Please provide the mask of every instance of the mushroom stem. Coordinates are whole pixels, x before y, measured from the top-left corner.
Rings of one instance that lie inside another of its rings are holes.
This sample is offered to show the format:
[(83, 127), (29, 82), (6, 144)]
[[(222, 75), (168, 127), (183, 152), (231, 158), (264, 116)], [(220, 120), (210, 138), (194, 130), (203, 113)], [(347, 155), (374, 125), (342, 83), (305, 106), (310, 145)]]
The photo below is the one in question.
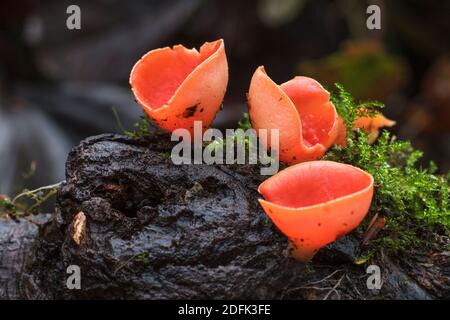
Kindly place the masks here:
[(303, 247), (297, 242), (298, 243), (292, 242), (290, 239), (289, 244), (289, 253), (290, 251), (292, 257), (298, 261), (301, 262), (305, 263), (310, 261), (314, 256), (317, 253), (318, 249), (308, 248)]

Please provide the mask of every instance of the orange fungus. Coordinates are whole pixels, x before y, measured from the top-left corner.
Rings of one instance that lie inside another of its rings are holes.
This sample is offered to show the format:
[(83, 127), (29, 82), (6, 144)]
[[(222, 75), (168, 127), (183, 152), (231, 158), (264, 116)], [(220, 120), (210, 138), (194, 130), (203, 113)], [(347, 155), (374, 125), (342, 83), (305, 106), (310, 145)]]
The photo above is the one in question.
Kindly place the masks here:
[(368, 143), (371, 144), (378, 138), (380, 128), (385, 127), (391, 127), (395, 125), (395, 121), (390, 120), (381, 114), (379, 114), (372, 117), (362, 117), (357, 119), (355, 123), (354, 128), (361, 128), (367, 133), (369, 133), (369, 138)]
[[(395, 125), (395, 121), (390, 120), (380, 113), (372, 117), (361, 117), (356, 120), (353, 129), (361, 129), (365, 132), (369, 134), (368, 141), (369, 144), (373, 144), (379, 136), (379, 132), (382, 127), (391, 127)], [(343, 146), (347, 146), (346, 135), (346, 130), (344, 121), (339, 116), (338, 125), (338, 135), (336, 139), (335, 144)]]
[(374, 181), (371, 175), (361, 169), (345, 164), (329, 161), (312, 161), (298, 164), (287, 168), (263, 182), (259, 187), (258, 191), (264, 196), (265, 200), (259, 199), (260, 204), (276, 226), (287, 236), (294, 249), (292, 254), (300, 261), (309, 261), (320, 248), (336, 240), (340, 237), (348, 233), (358, 226), (369, 210), (373, 194), (373, 185)]
[(224, 41), (221, 39), (216, 41), (204, 43), (198, 52), (196, 49), (188, 49), (181, 45), (177, 45), (172, 48), (167, 47), (153, 50), (144, 55), (134, 66), (130, 75), (130, 85), (137, 101), (157, 125), (165, 130), (172, 131), (178, 128), (184, 128), (193, 133), (194, 121), (202, 121), (203, 128), (209, 127), (214, 119), (222, 103), (228, 82), (228, 68), (224, 45)]
[[(338, 117), (334, 106), (330, 101), (329, 93), (315, 80), (307, 77), (295, 77), (291, 80), (280, 85), (272, 81), (261, 66), (255, 72), (252, 78), (248, 95), (249, 113), (253, 129), (279, 129), (279, 159), (287, 164), (291, 164), (320, 158), (336, 139), (338, 127)], [(260, 135), (261, 141), (266, 148), (271, 144), (268, 138), (265, 142)]]

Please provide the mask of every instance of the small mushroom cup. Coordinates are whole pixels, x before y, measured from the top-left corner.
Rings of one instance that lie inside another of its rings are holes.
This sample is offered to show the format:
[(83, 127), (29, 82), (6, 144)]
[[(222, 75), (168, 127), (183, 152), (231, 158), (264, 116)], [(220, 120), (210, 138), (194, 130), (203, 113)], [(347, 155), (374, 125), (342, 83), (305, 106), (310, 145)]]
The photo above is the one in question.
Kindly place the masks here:
[(224, 41), (221, 39), (213, 42), (207, 42), (202, 45), (199, 52), (195, 49), (188, 49), (181, 45), (177, 45), (172, 48), (168, 47), (153, 50), (144, 55), (134, 66), (131, 72), (129, 81), (136, 100), (153, 121), (161, 128), (171, 132), (177, 129), (182, 128), (189, 130), (192, 134), (194, 130), (194, 121), (202, 121), (202, 126), (204, 130), (210, 126), (221, 106), (225, 93), (228, 81), (228, 68), (225, 50)]
[[(260, 66), (255, 72), (252, 78), (248, 94), (249, 114), (252, 126), (255, 130), (264, 129), (268, 130), (279, 129), (279, 143), (278, 154), (281, 161), (290, 165), (300, 162), (319, 159), (334, 142), (338, 133), (338, 115), (327, 91), (315, 80), (311, 78), (298, 76), (280, 85), (276, 84), (267, 74), (264, 67)], [(260, 136), (261, 141), (266, 149), (271, 145), (270, 140)]]
[(293, 248), (293, 256), (299, 260), (305, 262), (309, 261), (320, 248), (336, 240), (356, 228), (364, 218), (369, 210), (373, 195), (373, 177), (368, 173), (354, 166), (330, 161), (313, 161), (302, 163), (289, 167), (266, 180), (260, 185), (258, 191), (266, 198), (258, 200), (266, 213), (283, 234), (287, 236)]

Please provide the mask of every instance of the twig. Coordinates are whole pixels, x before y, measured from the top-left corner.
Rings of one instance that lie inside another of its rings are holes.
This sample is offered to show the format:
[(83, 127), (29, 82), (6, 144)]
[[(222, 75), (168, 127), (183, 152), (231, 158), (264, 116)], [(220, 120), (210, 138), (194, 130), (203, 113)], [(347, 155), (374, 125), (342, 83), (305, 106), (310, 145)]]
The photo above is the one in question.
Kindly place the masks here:
[(323, 299), (323, 300), (327, 300), (329, 296), (332, 292), (335, 292), (337, 294), (339, 301), (341, 297), (338, 291), (336, 290), (339, 286), (344, 278), (346, 274), (344, 274), (333, 287), (325, 296)]
[(341, 271), (345, 271), (343, 269), (339, 269), (337, 270), (336, 270), (324, 278), (318, 281), (308, 283), (306, 286), (322, 283), (323, 282), (330, 278), (335, 274)]
[[(338, 291), (336, 290), (337, 286), (334, 287), (322, 287), (312, 286), (322, 283), (326, 281), (336, 274), (337, 273), (341, 271), (345, 271), (343, 269), (339, 269), (334, 271), (322, 279), (320, 280), (308, 283), (304, 286), (298, 287), (293, 288), (288, 290), (284, 293), (282, 298), (287, 294), (291, 293), (297, 290), (301, 290), (310, 289), (322, 291), (326, 290), (330, 290), (326, 297), (328, 297), (329, 293), (331, 292), (335, 292), (339, 297), (340, 299), (340, 295)], [(339, 280), (337, 285), (339, 285), (346, 273), (339, 279)]]
[(55, 184), (46, 186), (43, 186), (33, 190), (29, 191), (28, 190), (21, 193), (14, 197), (12, 201), (13, 204), (16, 204), (17, 200), (22, 197), (25, 196), (33, 197), (35, 193), (39, 192), (40, 191), (58, 188), (63, 182), (64, 181), (62, 181)]
[(43, 198), (39, 199), (35, 199), (36, 202), (31, 206), (25, 209), (24, 212), (25, 214), (29, 212), (30, 212), (34, 211), (32, 210), (40, 206), (57, 193), (57, 189), (53, 189), (44, 196)]
[(138, 257), (140, 253), (138, 253), (131, 256), (131, 257), (124, 261), (119, 263), (118, 267), (114, 270), (113, 275), (115, 276), (119, 270), (120, 272), (120, 270), (125, 267), (137, 257)]
[(355, 284), (354, 286), (354, 284), (349, 277), (347, 273), (346, 276), (345, 274), (346, 278), (348, 281), (350, 283), (357, 294), (364, 299), (364, 297), (360, 292), (356, 286)]

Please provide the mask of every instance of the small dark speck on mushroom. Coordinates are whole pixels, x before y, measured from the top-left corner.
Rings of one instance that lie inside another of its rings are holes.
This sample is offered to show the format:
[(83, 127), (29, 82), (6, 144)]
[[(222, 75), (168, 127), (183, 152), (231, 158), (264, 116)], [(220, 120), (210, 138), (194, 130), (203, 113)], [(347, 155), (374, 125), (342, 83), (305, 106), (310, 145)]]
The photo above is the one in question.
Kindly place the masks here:
[(193, 116), (195, 113), (197, 109), (198, 105), (194, 105), (194, 106), (189, 107), (184, 111), (182, 115), (184, 118), (188, 118)]

